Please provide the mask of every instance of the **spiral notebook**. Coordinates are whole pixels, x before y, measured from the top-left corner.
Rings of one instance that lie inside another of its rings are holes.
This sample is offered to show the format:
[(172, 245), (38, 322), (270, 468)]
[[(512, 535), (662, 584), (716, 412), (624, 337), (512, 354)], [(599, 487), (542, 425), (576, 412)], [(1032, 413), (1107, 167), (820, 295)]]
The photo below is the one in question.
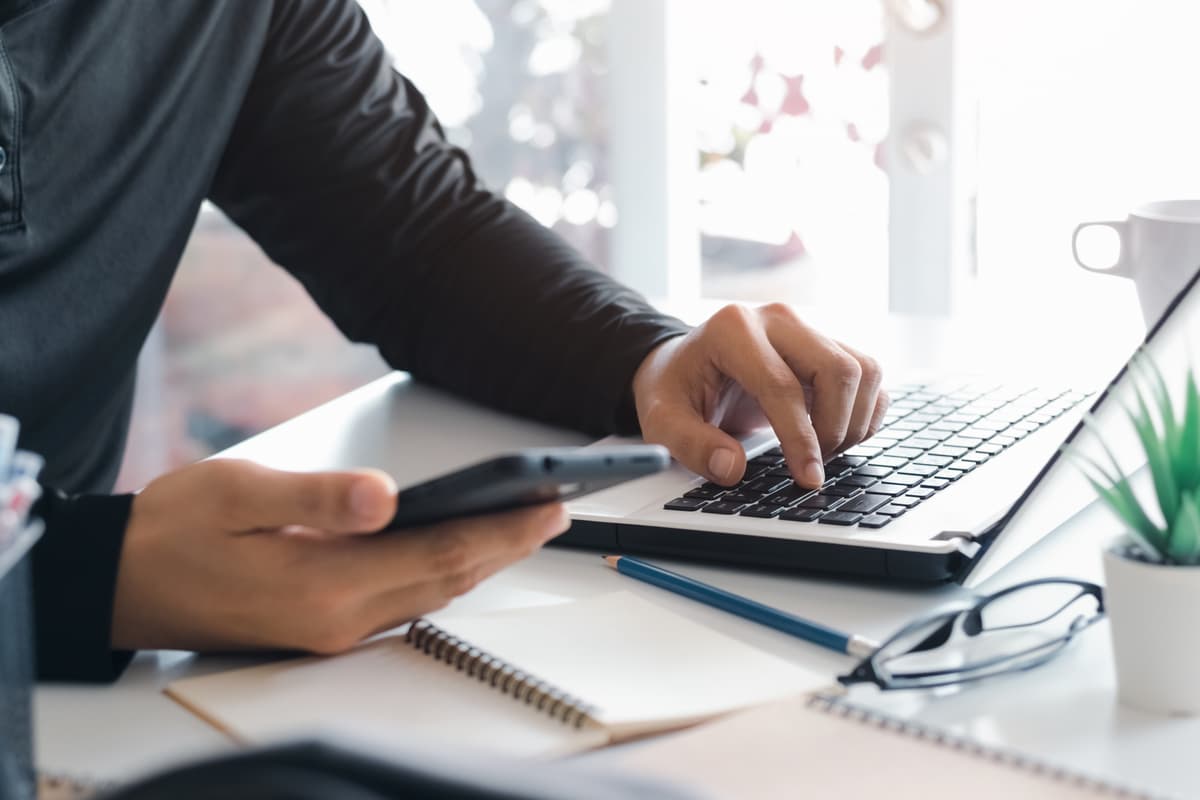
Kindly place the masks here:
[(707, 797), (751, 800), (792, 796), (878, 797), (896, 800), (970, 797), (974, 800), (1083, 800), (1100, 797), (1146, 800), (1160, 795), (1069, 770), (1026, 755), (983, 745), (968, 738), (858, 706), (833, 693), (814, 693), (734, 714), (708, 725), (628, 748), (616, 761), (623, 768), (701, 790)]
[(385, 637), (336, 657), (295, 659), (177, 681), (167, 687), (168, 695), (239, 740), (257, 742), (318, 731), (345, 732), (379, 742), (451, 742), (455, 747), (519, 755), (560, 755), (656, 732), (680, 728), (736, 710), (814, 689), (827, 683), (828, 679), (677, 615), (631, 593), (619, 592), (572, 602), (459, 616), (441, 615), (436, 624), (419, 620), (403, 635)]

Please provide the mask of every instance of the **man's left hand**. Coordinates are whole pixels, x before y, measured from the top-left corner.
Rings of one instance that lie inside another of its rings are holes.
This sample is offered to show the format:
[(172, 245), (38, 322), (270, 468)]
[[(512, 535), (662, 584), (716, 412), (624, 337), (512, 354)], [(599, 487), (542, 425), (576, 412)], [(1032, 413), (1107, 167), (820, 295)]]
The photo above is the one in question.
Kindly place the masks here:
[(794, 479), (801, 485), (817, 489), (824, 480), (824, 461), (878, 432), (889, 400), (881, 388), (881, 369), (873, 359), (808, 327), (786, 304), (771, 304), (755, 309), (730, 304), (691, 332), (661, 344), (645, 358), (634, 376), (633, 389), (638, 417), (646, 441), (665, 445), (684, 466), (725, 486), (735, 483), (745, 472), (746, 456), (735, 435), (769, 423), (779, 438)]

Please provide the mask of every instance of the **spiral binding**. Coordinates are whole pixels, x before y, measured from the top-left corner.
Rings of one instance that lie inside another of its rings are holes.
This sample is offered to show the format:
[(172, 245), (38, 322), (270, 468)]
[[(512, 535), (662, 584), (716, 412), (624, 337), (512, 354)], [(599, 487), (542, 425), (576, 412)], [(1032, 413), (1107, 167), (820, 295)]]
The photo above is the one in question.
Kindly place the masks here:
[(483, 683), (554, 718), (578, 728), (586, 723), (597, 724), (595, 717), (596, 707), (588, 704), (549, 683), (529, 674), (422, 619), (414, 622), (405, 635), (405, 641), (417, 649)]
[(932, 744), (961, 752), (999, 764), (1034, 773), (1053, 780), (1117, 798), (1127, 798), (1131, 800), (1154, 800), (1166, 796), (1148, 793), (1144, 790), (1122, 785), (1055, 765), (1011, 750), (985, 745), (971, 739), (910, 720), (901, 719), (853, 704), (837, 694), (817, 693), (808, 697), (807, 706), (811, 709), (920, 739)]

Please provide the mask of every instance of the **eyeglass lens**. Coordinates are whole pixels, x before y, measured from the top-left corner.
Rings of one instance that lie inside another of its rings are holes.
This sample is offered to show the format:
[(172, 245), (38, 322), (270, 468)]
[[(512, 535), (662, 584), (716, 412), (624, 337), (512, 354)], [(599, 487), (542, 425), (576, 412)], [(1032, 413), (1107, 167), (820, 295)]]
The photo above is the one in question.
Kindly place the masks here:
[(993, 674), (1027, 668), (1047, 659), (1066, 643), (1075, 632), (1095, 620), (1099, 614), (1099, 605), (1096, 597), (1074, 583), (1054, 582), (1029, 585), (996, 595), (977, 608), (940, 615), (909, 629), (885, 644), (873, 659), (880, 676), (897, 684), (929, 685), (975, 679)]

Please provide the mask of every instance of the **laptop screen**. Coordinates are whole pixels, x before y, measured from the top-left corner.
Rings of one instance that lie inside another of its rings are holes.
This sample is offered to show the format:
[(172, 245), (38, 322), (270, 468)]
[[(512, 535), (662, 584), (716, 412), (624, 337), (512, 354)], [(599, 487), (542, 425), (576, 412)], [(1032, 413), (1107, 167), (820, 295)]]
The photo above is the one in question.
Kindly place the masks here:
[[(1078, 424), (1012, 507), (991, 529), (992, 541), (962, 582), (969, 586), (978, 585), (1048, 534), (1062, 521), (1062, 508), (1079, 508), (1096, 497), (1094, 489), (1087, 483), (1078, 463), (1063, 456), (1064, 450), (1110, 467), (1110, 462), (1099, 442), (1101, 438), (1112, 452), (1125, 475), (1142, 468), (1146, 460), (1125, 410), (1136, 406), (1134, 388), (1139, 370), (1127, 363), (1094, 402), (1084, 421)], [(1138, 352), (1145, 352), (1161, 371), (1178, 410), (1189, 363), (1200, 367), (1195, 358), (1200, 352), (1200, 271), (1198, 267), (1148, 334)], [(1121, 523), (1113, 517), (1111, 527), (1097, 530), (1097, 548), (1107, 544), (1106, 539), (1121, 532)], [(1133, 481), (1140, 497), (1150, 500), (1153, 494), (1141, 494), (1149, 488)]]

